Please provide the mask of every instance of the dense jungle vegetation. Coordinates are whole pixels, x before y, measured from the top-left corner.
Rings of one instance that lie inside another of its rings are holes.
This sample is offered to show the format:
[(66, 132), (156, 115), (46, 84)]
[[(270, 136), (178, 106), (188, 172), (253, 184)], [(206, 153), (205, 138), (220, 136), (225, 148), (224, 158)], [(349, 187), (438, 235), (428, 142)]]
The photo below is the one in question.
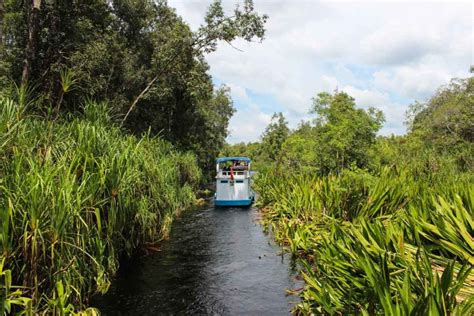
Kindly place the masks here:
[(153, 247), (167, 236), (173, 219), (196, 202), (195, 191), (201, 182), (208, 180), (217, 154), (251, 156), (260, 172), (255, 183), (264, 220), (276, 239), (297, 259), (306, 286), (295, 292), (302, 300), (293, 310), (298, 314), (470, 315), (474, 313), (474, 217), (474, 78), (455, 79), (428, 100), (414, 103), (407, 114), (408, 134), (401, 136), (378, 136), (385, 117), (378, 109), (359, 109), (352, 97), (342, 91), (318, 93), (310, 107), (315, 119), (291, 131), (282, 113), (276, 113), (258, 143), (225, 145), (228, 123), (235, 110), (227, 86), (214, 87), (205, 57), (216, 50), (219, 42), (229, 43), (238, 38), (248, 41), (264, 40), (266, 16), (255, 12), (252, 1), (246, 0), (227, 16), (218, 0), (211, 4), (200, 28), (194, 32), (165, 0), (0, 0), (0, 314), (97, 314), (87, 303), (93, 294), (106, 292), (122, 258)]
[(295, 257), (301, 268), (305, 284), (304, 288), (296, 292), (302, 300), (294, 309), (295, 314), (436, 315), (472, 315), (474, 309), (474, 77), (464, 79), (454, 79), (449, 85), (442, 87), (429, 100), (412, 104), (407, 114), (408, 134), (403, 136), (376, 136), (384, 121), (383, 114), (374, 109), (357, 109), (353, 98), (343, 92), (321, 93), (314, 99), (311, 110), (316, 116), (313, 122), (303, 122), (296, 130), (290, 130), (282, 114), (276, 114), (261, 138), (261, 142), (227, 146), (223, 153), (255, 157), (259, 172), (256, 184), (265, 224), (272, 230), (276, 239)]
[(150, 247), (167, 236), (172, 219), (195, 202), (195, 189), (209, 174), (200, 170), (209, 170), (227, 135), (228, 122), (234, 110), (227, 86), (214, 87), (204, 55), (216, 50), (219, 41), (230, 43), (238, 37), (248, 41), (263, 40), (266, 17), (255, 12), (252, 1), (245, 1), (227, 17), (219, 1), (211, 3), (201, 27), (194, 32), (166, 1), (140, 0), (88, 0), (82, 1), (0, 0), (0, 314), (93, 314), (98, 311), (87, 307), (90, 295), (107, 291), (111, 278), (117, 270), (120, 258)]

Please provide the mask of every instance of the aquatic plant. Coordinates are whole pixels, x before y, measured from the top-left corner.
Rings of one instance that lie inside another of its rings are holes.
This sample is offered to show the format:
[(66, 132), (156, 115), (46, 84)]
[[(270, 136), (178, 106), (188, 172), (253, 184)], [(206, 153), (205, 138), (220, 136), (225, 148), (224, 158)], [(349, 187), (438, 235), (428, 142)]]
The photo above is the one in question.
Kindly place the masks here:
[(431, 177), (429, 181), (417, 177), (407, 171), (401, 172), (394, 169), (384, 169), (376, 176), (360, 170), (346, 170), (340, 174), (317, 178), (303, 174), (291, 176), (275, 176), (271, 173), (260, 174), (256, 182), (256, 188), (260, 195), (259, 203), (263, 210), (265, 223), (271, 226), (276, 239), (286, 247), (299, 260), (306, 285), (300, 295), (302, 299), (293, 311), (298, 314), (373, 314), (382, 313), (388, 315), (429, 314), (444, 314), (465, 315), (474, 312), (474, 239), (473, 200), (474, 190), (472, 174), (452, 174), (441, 178)]
[[(106, 104), (86, 101), (83, 117), (57, 122), (43, 120), (26, 114), (25, 105), (3, 96), (0, 101), (0, 264), (0, 282), (1, 314), (6, 311), (31, 313), (68, 314), (81, 310), (90, 295), (107, 291), (111, 278), (117, 269), (119, 256), (131, 254), (144, 244), (155, 243), (166, 237), (170, 224), (177, 213), (191, 206), (195, 199), (193, 191), (201, 176), (193, 155), (176, 152), (169, 143), (146, 135), (140, 138), (124, 134), (112, 121)], [(95, 313), (94, 309), (86, 309), (85, 314)]]

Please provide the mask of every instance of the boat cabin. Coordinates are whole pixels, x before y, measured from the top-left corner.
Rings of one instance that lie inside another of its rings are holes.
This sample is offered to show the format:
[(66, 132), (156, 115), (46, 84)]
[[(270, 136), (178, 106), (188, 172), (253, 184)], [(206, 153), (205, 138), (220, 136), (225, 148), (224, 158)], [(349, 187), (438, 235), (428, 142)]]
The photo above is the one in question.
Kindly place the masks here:
[(253, 202), (255, 195), (251, 188), (251, 159), (247, 157), (221, 157), (216, 160), (216, 169), (217, 173), (216, 178), (216, 183), (215, 206), (248, 206)]

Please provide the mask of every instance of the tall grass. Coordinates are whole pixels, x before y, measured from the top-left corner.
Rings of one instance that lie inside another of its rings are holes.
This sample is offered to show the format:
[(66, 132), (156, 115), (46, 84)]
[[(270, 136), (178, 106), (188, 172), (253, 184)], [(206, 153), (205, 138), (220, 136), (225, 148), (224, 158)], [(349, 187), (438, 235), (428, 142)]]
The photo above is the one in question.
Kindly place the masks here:
[(341, 175), (317, 178), (306, 175), (276, 177), (271, 174), (261, 174), (256, 182), (256, 188), (260, 195), (260, 204), (264, 212), (265, 222), (273, 228), (275, 238), (287, 247), (299, 260), (306, 285), (301, 293), (301, 303), (295, 307), (294, 313), (337, 314), (437, 315), (465, 315), (474, 313), (474, 221), (473, 217), (474, 189), (472, 174), (452, 174), (448, 177), (433, 177), (428, 181), (407, 172), (385, 169), (375, 176), (362, 171), (345, 170)]
[[(193, 155), (177, 153), (167, 142), (146, 136), (140, 139), (124, 134), (112, 123), (106, 104), (86, 102), (83, 116), (61, 123), (43, 120), (27, 115), (23, 104), (4, 97), (0, 101), (0, 315), (9, 312), (67, 314), (83, 309), (90, 294), (107, 292), (111, 277), (117, 270), (119, 256), (133, 253), (138, 247), (161, 240), (167, 236), (172, 219), (182, 210), (191, 206), (195, 199), (193, 190), (201, 177)], [(86, 313), (94, 313), (94, 309), (87, 309)]]

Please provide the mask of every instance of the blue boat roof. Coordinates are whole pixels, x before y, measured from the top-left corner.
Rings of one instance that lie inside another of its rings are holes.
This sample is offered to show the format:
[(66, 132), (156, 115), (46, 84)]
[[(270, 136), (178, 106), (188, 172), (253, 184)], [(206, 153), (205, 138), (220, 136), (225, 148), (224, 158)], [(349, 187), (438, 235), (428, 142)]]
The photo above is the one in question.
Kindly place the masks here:
[(247, 157), (219, 157), (221, 158), (217, 158), (216, 162), (219, 163), (227, 161), (242, 161), (251, 162), (251, 159)]

